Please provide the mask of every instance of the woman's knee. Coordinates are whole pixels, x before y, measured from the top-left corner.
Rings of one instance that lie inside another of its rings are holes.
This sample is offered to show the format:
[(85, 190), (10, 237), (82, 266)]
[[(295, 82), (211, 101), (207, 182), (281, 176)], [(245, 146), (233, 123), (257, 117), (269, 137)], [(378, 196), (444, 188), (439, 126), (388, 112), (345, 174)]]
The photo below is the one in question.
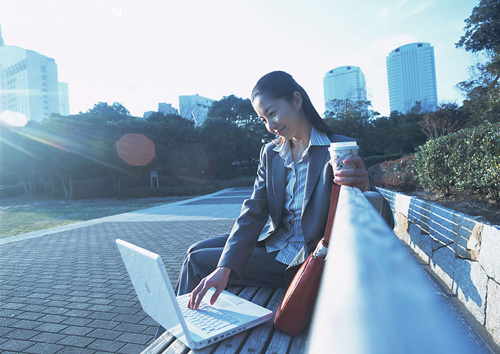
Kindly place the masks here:
[(200, 249), (200, 245), (201, 241), (195, 243), (191, 245), (190, 245), (187, 251), (187, 254), (188, 256), (195, 251), (199, 249)]
[(190, 254), (196, 251), (203, 250), (201, 249), (215, 248), (224, 247), (226, 241), (228, 237), (227, 233), (226, 235), (217, 236), (196, 242), (189, 247), (187, 253)]
[(198, 249), (200, 250), (195, 250), (187, 255), (186, 260), (194, 269), (199, 270), (200, 268), (205, 270), (208, 274), (216, 268), (222, 249), (219, 250), (215, 249)]

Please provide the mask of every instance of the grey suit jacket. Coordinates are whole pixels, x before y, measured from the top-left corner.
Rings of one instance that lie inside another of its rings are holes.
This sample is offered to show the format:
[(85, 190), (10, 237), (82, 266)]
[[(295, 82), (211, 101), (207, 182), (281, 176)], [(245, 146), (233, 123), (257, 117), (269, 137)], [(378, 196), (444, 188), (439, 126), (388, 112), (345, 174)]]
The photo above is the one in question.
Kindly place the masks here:
[[(286, 168), (282, 159), (277, 152), (273, 151), (276, 145), (272, 143), (268, 143), (261, 149), (259, 165), (253, 191), (251, 198), (244, 201), (241, 212), (233, 227), (218, 264), (231, 269), (231, 280), (240, 280), (244, 268), (257, 242), (263, 241), (278, 229), (280, 224), (285, 200), (286, 176)], [(328, 214), (333, 178), (333, 171), (329, 162), (330, 158), (327, 146), (310, 146), (304, 200), (301, 219), (303, 232), (308, 250), (302, 250), (289, 265), (288, 270), (303, 263), (324, 235)], [(355, 141), (350, 138), (336, 134), (329, 135), (331, 142), (346, 141)]]

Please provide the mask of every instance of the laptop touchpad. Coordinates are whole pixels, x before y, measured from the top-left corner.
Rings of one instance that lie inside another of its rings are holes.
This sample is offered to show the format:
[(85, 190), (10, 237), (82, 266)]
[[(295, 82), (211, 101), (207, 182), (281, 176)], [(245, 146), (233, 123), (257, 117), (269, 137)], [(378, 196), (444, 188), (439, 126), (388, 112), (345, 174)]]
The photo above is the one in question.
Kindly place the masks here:
[(217, 301), (215, 302), (214, 306), (220, 308), (227, 308), (243, 303), (243, 301), (242, 300), (235, 297), (231, 297), (230, 296), (226, 297), (219, 297)]

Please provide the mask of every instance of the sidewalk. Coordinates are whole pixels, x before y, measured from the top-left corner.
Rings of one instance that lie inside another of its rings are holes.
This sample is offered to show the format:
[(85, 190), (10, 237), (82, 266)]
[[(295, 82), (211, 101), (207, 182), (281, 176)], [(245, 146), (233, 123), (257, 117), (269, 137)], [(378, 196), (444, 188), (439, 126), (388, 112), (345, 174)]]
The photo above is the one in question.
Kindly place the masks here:
[(115, 244), (114, 239), (120, 238), (161, 254), (172, 282), (176, 282), (185, 251), (193, 242), (212, 236), (228, 233), (239, 213), (241, 204), (251, 193), (251, 188), (232, 188), (208, 195), (139, 211), (112, 216), (53, 229), (0, 239), (0, 353), (90, 353), (103, 352), (138, 353), (150, 345), (158, 325), (143, 312)]

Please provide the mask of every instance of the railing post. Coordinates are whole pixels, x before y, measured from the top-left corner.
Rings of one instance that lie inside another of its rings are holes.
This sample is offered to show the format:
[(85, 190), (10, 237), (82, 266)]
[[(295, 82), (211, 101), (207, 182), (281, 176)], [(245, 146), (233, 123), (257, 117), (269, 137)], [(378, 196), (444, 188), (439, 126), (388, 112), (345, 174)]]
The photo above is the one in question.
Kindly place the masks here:
[(443, 308), (443, 304), (431, 288), (424, 276), (424, 271), (404, 248), (378, 213), (371, 205), (359, 189), (343, 186), (341, 190), (324, 273), (310, 330), (309, 353), (447, 353), (472, 353), (471, 344), (461, 336), (455, 322)]

